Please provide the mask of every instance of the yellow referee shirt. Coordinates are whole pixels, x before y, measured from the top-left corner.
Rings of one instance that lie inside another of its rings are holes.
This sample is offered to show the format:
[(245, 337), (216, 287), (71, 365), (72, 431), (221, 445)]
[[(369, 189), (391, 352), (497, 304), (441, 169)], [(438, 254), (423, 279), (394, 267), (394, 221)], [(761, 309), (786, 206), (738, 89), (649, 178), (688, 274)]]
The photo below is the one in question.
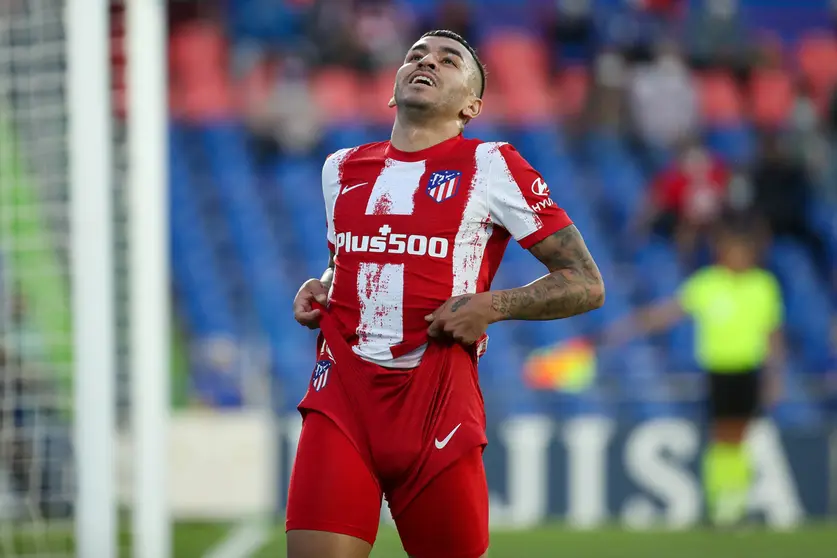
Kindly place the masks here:
[(770, 347), (770, 336), (783, 322), (783, 304), (781, 290), (775, 277), (768, 271), (756, 268), (743, 272), (735, 272), (723, 266), (712, 266), (701, 270), (689, 277), (678, 293), (678, 299), (685, 312), (694, 318), (696, 330), (696, 359), (705, 370), (720, 373), (733, 373), (761, 367), (768, 358)]

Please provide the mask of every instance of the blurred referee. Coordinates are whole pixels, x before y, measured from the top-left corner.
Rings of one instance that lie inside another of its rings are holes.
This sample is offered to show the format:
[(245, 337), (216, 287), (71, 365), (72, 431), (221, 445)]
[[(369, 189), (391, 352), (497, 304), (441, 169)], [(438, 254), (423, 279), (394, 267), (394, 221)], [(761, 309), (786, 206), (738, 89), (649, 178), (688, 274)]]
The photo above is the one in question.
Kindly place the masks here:
[(760, 414), (762, 401), (771, 406), (781, 394), (784, 353), (784, 342), (781, 330), (783, 319), (783, 303), (779, 284), (771, 273), (759, 267), (763, 235), (753, 219), (741, 217), (726, 221), (715, 232), (713, 240), (714, 264), (697, 271), (686, 280), (674, 297), (654, 304), (617, 323), (605, 333), (605, 343), (622, 344), (637, 336), (665, 331), (687, 317), (695, 322), (695, 357), (700, 367), (708, 374), (709, 394), (710, 441), (703, 458), (703, 480), (709, 519), (717, 526), (732, 526), (745, 519), (752, 474), (751, 460), (744, 443), (747, 425)]

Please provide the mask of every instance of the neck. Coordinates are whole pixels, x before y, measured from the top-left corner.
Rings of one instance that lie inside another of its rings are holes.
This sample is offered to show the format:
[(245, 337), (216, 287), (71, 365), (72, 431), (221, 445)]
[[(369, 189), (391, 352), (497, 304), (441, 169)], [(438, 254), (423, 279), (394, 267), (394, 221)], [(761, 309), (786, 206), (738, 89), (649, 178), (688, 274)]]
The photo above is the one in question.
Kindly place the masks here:
[(415, 122), (399, 112), (396, 117), (391, 136), (391, 143), (396, 149), (406, 152), (416, 152), (434, 146), (460, 134), (462, 130), (459, 121), (449, 120), (443, 122), (433, 121)]

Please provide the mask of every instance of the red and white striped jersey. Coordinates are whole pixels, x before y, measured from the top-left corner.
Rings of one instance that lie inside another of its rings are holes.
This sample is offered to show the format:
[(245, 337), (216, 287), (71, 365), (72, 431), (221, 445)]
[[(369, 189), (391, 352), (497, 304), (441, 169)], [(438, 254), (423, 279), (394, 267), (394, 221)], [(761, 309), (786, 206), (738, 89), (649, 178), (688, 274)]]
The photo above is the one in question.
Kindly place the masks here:
[(384, 141), (335, 152), (325, 162), (322, 177), (327, 219), (329, 248), (335, 253), (335, 275), (329, 297), (330, 308), (357, 355), (371, 362), (393, 368), (410, 368), (418, 365), (427, 343), (427, 323), (424, 318), (452, 296), (488, 290), (511, 236), (525, 249), (572, 223), (566, 213), (552, 200), (546, 183), (512, 146), (504, 143), (488, 143), (459, 136), (418, 152), (403, 152)]

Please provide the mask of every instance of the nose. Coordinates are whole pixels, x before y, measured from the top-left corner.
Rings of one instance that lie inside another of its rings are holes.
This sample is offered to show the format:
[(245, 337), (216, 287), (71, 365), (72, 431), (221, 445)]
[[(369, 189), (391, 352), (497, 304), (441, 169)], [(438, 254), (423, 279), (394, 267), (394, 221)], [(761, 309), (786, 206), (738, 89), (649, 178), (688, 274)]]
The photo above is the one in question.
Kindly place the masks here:
[(428, 68), (432, 70), (436, 70), (436, 64), (432, 54), (428, 53), (427, 55), (420, 60), (418, 64), (419, 68)]

